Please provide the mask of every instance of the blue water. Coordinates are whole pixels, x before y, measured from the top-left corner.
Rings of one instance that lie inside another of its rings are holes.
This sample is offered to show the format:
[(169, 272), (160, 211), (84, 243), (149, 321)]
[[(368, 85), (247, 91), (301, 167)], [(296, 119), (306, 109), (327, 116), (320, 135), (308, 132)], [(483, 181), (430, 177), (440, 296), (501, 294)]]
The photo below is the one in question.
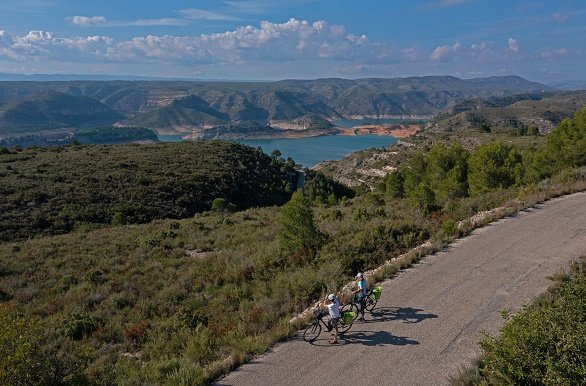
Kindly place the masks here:
[(181, 142), (182, 140), (182, 138), (180, 138), (188, 133), (183, 133), (181, 134), (168, 135), (164, 135), (158, 134), (158, 136), (159, 140), (163, 142)]
[[(398, 140), (391, 136), (367, 135), (350, 136), (336, 135), (331, 136), (326, 136), (298, 138), (260, 139), (239, 140), (235, 141), (255, 148), (261, 147), (264, 152), (269, 154), (276, 149), (282, 153), (281, 157), (286, 158), (290, 157), (297, 163), (307, 167), (311, 167), (324, 160), (339, 160), (352, 153), (361, 150), (371, 148), (381, 148), (394, 143)], [(181, 142), (181, 135), (159, 135), (159, 139), (164, 142)]]
[(325, 136), (301, 138), (261, 139), (238, 140), (238, 142), (254, 147), (261, 147), (265, 153), (269, 154), (276, 149), (282, 153), (282, 157), (286, 158), (290, 157), (297, 163), (307, 167), (311, 167), (324, 160), (339, 160), (352, 153), (363, 149), (384, 147), (396, 142), (398, 140), (391, 136), (365, 135), (353, 136), (333, 135), (335, 136)]

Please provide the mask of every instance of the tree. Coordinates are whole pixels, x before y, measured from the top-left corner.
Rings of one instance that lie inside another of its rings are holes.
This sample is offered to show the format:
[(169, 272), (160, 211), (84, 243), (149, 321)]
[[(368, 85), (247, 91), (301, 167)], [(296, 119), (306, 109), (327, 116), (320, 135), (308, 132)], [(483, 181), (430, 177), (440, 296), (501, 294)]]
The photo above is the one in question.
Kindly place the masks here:
[(431, 149), (428, 156), (425, 179), (431, 189), (435, 194), (436, 204), (443, 205), (448, 201), (453, 199), (467, 196), (467, 161), (470, 153), (459, 143), (454, 143), (448, 148), (442, 144), (434, 145)]
[(313, 212), (310, 206), (310, 201), (299, 190), (294, 192), (289, 202), (282, 207), (282, 230), (280, 236), (280, 246), (282, 251), (288, 255), (299, 254), (308, 257), (313, 257), (320, 246), (324, 237), (315, 225)]
[(385, 193), (393, 197), (403, 197), (405, 193), (403, 183), (404, 185), (404, 176), (401, 170), (395, 170), (388, 175), (385, 182), (386, 187), (386, 191)]
[(234, 204), (228, 202), (226, 199), (222, 198), (217, 198), (215, 199), (214, 199), (211, 206), (211, 210), (215, 212), (225, 213), (228, 212), (234, 212), (236, 208)]
[(521, 178), (522, 172), (522, 161), (521, 156), (515, 147), (503, 144), (499, 142), (492, 142), (481, 146), (471, 155), (468, 161), (468, 181), (471, 195), (476, 195), (488, 192), (493, 190), (507, 188), (514, 185)]
[(566, 167), (572, 167), (586, 165), (586, 107), (578, 111), (575, 115), (574, 119), (566, 119), (562, 121), (552, 133), (548, 136), (544, 151), (548, 160), (553, 166), (552, 172), (556, 172)]
[(427, 164), (427, 159), (426, 155), (423, 151), (419, 150), (412, 156), (405, 168), (402, 168), (401, 170), (404, 177), (404, 191), (407, 196), (409, 196), (411, 191), (415, 189), (423, 180), (425, 176), (426, 172)]

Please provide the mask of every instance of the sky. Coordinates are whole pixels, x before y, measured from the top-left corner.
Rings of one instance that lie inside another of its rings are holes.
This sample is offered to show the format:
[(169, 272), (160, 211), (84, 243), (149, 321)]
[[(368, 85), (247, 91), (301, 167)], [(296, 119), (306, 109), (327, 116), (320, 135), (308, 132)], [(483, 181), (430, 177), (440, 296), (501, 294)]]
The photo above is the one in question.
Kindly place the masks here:
[(179, 78), (237, 80), (311, 79), (331, 77), (350, 78), (449, 75), (465, 78), (507, 75), (518, 75), (531, 80), (549, 83), (572, 80), (586, 81), (586, 0), (519, 1), (507, 0), (190, 0), (0, 0), (0, 72), (27, 74), (72, 74), (149, 76)]

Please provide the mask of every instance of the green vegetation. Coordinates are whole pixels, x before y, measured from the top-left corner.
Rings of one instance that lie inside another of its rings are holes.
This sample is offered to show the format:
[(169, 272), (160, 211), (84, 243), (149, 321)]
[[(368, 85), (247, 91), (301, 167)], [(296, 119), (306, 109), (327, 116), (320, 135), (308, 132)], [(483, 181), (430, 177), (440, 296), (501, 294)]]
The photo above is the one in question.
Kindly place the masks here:
[(315, 224), (313, 212), (310, 206), (310, 201), (301, 191), (297, 191), (292, 196), (290, 201), (282, 207), (282, 228), (280, 236), (280, 246), (283, 252), (287, 255), (296, 255), (303, 260), (312, 260), (320, 246), (323, 238)]
[(449, 132), (454, 131), (460, 133), (469, 131), (476, 132), (485, 132), (515, 136), (534, 136), (540, 133), (548, 133), (565, 118), (572, 115), (579, 107), (586, 105), (586, 91), (573, 91), (571, 92), (552, 92), (524, 95), (522, 94), (485, 100), (469, 100), (458, 104), (451, 109), (435, 116), (429, 123), (429, 130), (437, 132)]
[(0, 240), (20, 239), (41, 234), (52, 234), (68, 232), (76, 228), (107, 224), (121, 224), (144, 223), (160, 218), (185, 218), (210, 208), (214, 199), (222, 198), (238, 209), (260, 206), (284, 204), (289, 198), (296, 183), (296, 174), (291, 165), (277, 159), (273, 159), (259, 151), (236, 143), (203, 141), (190, 143), (112, 146), (76, 146), (19, 150), (4, 149), (0, 155), (0, 193), (4, 199), (0, 202)]
[(575, 118), (562, 121), (554, 131), (548, 135), (543, 145), (526, 149), (522, 151), (513, 145), (507, 145), (497, 141), (487, 142), (469, 153), (460, 143), (455, 143), (448, 147), (441, 143), (434, 145), (428, 152), (418, 151), (402, 167), (388, 175), (383, 184), (378, 185), (378, 191), (394, 197), (405, 196), (412, 206), (424, 209), (429, 212), (441, 209), (451, 210), (458, 200), (468, 196), (473, 197), (513, 187), (520, 187), (538, 183), (544, 179), (556, 176), (563, 179), (562, 172), (573, 173), (567, 170), (586, 165), (586, 107), (576, 112)]
[[(287, 321), (326, 293), (335, 292), (357, 272), (372, 269), (426, 241), (432, 242), (427, 251), (437, 250), (457, 235), (465, 234), (473, 225), (458, 223), (476, 212), (497, 207), (516, 198), (554, 194), (559, 183), (568, 191), (584, 188), (583, 149), (573, 147), (584, 137), (583, 110), (545, 139), (546, 144), (514, 158), (517, 169), (504, 176), (515, 184), (487, 184), (470, 195), (471, 160), (476, 156), (456, 144), (419, 153), (377, 189), (354, 197), (344, 197), (331, 181), (318, 174), (283, 207), (250, 208), (232, 213), (231, 202), (238, 209), (248, 206), (236, 200), (236, 195), (209, 194), (205, 206), (214, 210), (191, 214), (182, 219), (158, 219), (145, 224), (127, 224), (127, 211), (112, 211), (108, 221), (117, 226), (97, 228), (81, 223), (68, 234), (0, 242), (0, 300), (3, 326), (0, 347), (22, 347), (21, 352), (54, 353), (56, 368), (64, 369), (48, 383), (42, 374), (34, 376), (38, 383), (137, 384), (204, 384), (296, 332)], [(272, 166), (276, 177), (287, 173), (288, 166), (277, 157), (261, 156), (258, 151), (235, 144), (211, 143), (41, 149), (8, 152), (2, 155), (2, 179), (12, 181), (38, 181), (30, 176), (45, 173), (48, 154), (66, 165), (88, 158), (92, 163), (112, 162), (105, 173), (156, 178), (172, 175), (172, 182), (161, 181), (152, 196), (172, 186), (195, 170), (205, 175), (208, 189), (215, 185), (234, 187), (235, 171), (258, 167), (264, 175)], [(286, 197), (288, 180), (278, 177), (278, 183), (258, 186), (248, 182), (250, 190), (239, 190), (242, 199), (258, 199), (264, 193)], [(548, 158), (551, 151), (564, 151), (572, 155), (545, 171), (546, 181), (534, 179), (539, 174), (526, 172)], [(421, 257), (425, 250), (420, 249), (403, 262), (380, 269), (380, 275), (390, 274)], [(76, 179), (103, 173), (88, 161), (76, 166)], [(19, 366), (36, 375), (37, 369), (22, 355), (4, 366)], [(501, 161), (501, 146), (490, 144), (481, 153)], [(11, 332), (22, 323), (21, 315), (32, 324), (21, 337)], [(211, 157), (194, 166), (193, 152), (198, 149)], [(129, 204), (142, 197), (121, 191)], [(170, 165), (161, 175), (156, 167), (166, 162)], [(132, 186), (143, 186), (137, 179)], [(149, 174), (141, 172), (150, 165)]]
[(72, 131), (68, 130), (60, 132), (56, 131), (43, 134), (41, 133), (11, 137), (0, 139), (0, 147), (11, 147), (18, 146), (22, 147), (43, 146), (60, 146), (68, 144), (113, 144), (126, 143), (138, 141), (143, 141), (158, 142), (158, 136), (151, 130), (144, 128), (122, 127), (99, 127), (90, 129), (81, 129)]
[(497, 337), (486, 336), (482, 341), (483, 354), (478, 363), (478, 367), (469, 369), (452, 383), (463, 385), (518, 384), (547, 385), (582, 385), (586, 376), (586, 255), (580, 261), (573, 264), (570, 273), (557, 275), (555, 284), (546, 293), (513, 317), (503, 314), (509, 319)]

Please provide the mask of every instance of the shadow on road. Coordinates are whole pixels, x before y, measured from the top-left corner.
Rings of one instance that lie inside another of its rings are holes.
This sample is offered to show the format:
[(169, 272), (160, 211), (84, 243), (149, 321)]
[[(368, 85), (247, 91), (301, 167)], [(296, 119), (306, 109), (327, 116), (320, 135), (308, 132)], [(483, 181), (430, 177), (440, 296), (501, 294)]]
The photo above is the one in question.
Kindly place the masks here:
[(395, 346), (418, 345), (420, 342), (404, 337), (393, 335), (387, 331), (378, 331), (374, 332), (370, 331), (351, 331), (344, 334), (341, 334), (339, 338), (339, 343), (335, 345), (330, 344), (328, 339), (319, 339), (309, 344), (320, 347), (333, 347), (351, 344), (360, 344), (368, 346), (372, 346), (391, 345)]
[(360, 344), (368, 346), (393, 345), (394, 346), (416, 345), (420, 342), (404, 337), (393, 335), (387, 331), (365, 332), (367, 331), (356, 331), (358, 332), (348, 333), (342, 338), (344, 344)]
[(437, 314), (426, 313), (422, 313), (423, 310), (409, 307), (386, 307), (376, 309), (371, 312), (372, 319), (368, 320), (367, 322), (389, 321), (396, 320), (400, 320), (406, 323), (418, 323), (424, 320), (438, 318)]

